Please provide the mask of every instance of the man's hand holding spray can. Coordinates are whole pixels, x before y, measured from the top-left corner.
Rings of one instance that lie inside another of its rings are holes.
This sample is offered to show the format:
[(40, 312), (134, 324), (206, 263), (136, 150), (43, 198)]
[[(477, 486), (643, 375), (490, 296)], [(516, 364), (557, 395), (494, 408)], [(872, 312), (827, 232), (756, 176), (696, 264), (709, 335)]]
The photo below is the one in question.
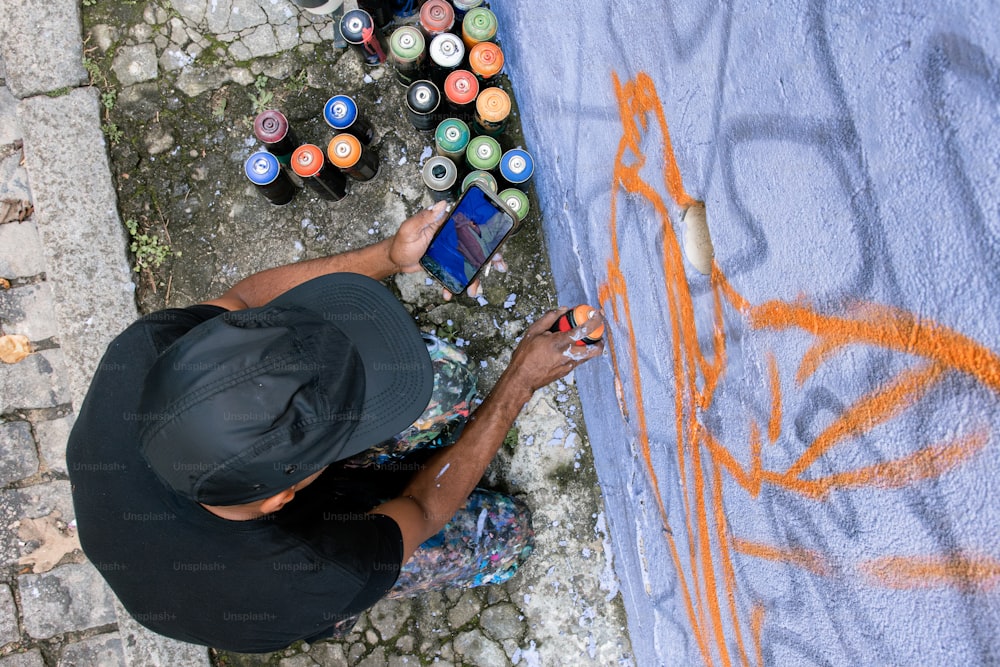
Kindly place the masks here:
[[(596, 313), (595, 309), (586, 304), (581, 304), (569, 310), (559, 317), (549, 330), (554, 333), (569, 331), (574, 329), (593, 317)], [(574, 345), (580, 346), (587, 345), (593, 345), (599, 342), (603, 335), (604, 329), (604, 325), (600, 324), (597, 328), (574, 342)]]

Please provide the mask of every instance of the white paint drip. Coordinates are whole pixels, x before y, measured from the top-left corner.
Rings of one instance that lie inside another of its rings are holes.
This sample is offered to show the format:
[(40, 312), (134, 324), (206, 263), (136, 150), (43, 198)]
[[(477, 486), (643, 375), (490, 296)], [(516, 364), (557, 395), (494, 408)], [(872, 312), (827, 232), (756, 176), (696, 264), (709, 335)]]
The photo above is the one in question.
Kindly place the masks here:
[(571, 345), (563, 353), (564, 356), (574, 361), (583, 361), (589, 358), (589, 354), (587, 348), (580, 348), (579, 346)]
[(485, 523), (487, 516), (487, 511), (484, 507), (481, 511), (478, 517), (477, 523), (476, 534), (476, 542), (478, 543), (482, 535), (484, 529)]
[(436, 477), (435, 476), (435, 481), (439, 479), (446, 471), (450, 466), (450, 463), (446, 463), (440, 470)]

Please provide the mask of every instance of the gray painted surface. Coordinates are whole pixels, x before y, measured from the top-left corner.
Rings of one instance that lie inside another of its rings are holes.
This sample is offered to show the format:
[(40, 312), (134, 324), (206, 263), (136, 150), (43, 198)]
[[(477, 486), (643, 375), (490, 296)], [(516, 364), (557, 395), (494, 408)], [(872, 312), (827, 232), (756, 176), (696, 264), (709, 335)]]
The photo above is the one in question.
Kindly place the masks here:
[[(1000, 8), (991, 2), (845, 3), (583, 3), (561, 11), (546, 3), (494, 3), (529, 150), (536, 154), (536, 180), (561, 303), (600, 302), (608, 316), (615, 355), (577, 372), (608, 511), (633, 644), (639, 664), (816, 664), (995, 664), (1000, 621), (997, 471), (1000, 320), (995, 287), (1000, 269), (1000, 42), (995, 34)], [(685, 194), (706, 203), (718, 269), (712, 278), (700, 275), (681, 255)], [(667, 191), (673, 154), (684, 187)], [(724, 351), (717, 386), (710, 365)], [(667, 147), (657, 113), (670, 131)]]

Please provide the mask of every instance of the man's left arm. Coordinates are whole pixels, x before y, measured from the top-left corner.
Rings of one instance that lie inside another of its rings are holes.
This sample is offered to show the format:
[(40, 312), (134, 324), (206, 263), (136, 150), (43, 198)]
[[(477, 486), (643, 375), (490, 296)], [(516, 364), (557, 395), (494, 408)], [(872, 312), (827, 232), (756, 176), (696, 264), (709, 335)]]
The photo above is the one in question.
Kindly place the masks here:
[(446, 218), (446, 202), (441, 202), (421, 211), (404, 221), (395, 235), (365, 248), (270, 269), (254, 274), (238, 282), (220, 297), (206, 302), (232, 311), (262, 306), (281, 294), (298, 285), (323, 275), (346, 272), (362, 274), (377, 280), (382, 280), (396, 273), (412, 272), (420, 269), (419, 261), (436, 232)]

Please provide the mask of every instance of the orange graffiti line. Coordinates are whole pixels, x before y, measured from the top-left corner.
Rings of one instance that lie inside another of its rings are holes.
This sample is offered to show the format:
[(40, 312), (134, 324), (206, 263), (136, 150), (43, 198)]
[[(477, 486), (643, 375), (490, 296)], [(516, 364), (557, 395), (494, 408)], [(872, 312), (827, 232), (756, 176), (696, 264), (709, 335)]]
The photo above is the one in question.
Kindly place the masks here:
[[(609, 277), (610, 282), (603, 288), (606, 295), (609, 289), (621, 299), (631, 355), (631, 368), (637, 408), (639, 437), (645, 467), (653, 487), (671, 554), (680, 584), (685, 606), (698, 647), (706, 664), (711, 664), (711, 654), (703, 630), (703, 613), (700, 609), (700, 593), (694, 594), (700, 611), (697, 615), (672, 532), (659, 488), (659, 483), (651, 461), (650, 445), (645, 415), (641, 376), (638, 364), (638, 350), (624, 278), (620, 274), (620, 258), (617, 235), (617, 184), (629, 173), (624, 167), (623, 159), (626, 148), (632, 146), (640, 160), (644, 159), (638, 149), (638, 129), (629, 110), (629, 104), (634, 88), (630, 83), (623, 89), (617, 74), (612, 73), (624, 132), (615, 162), (614, 180), (612, 186), (611, 219), (612, 256), (615, 269)], [(618, 314), (614, 300), (613, 306), (617, 322)], [(693, 582), (697, 587), (697, 577)]]
[(824, 556), (818, 552), (801, 547), (783, 548), (775, 546), (738, 538), (733, 538), (733, 549), (739, 553), (752, 557), (799, 567), (814, 574), (821, 576), (829, 576), (834, 569)]
[[(731, 663), (725, 638), (712, 553), (701, 452), (696, 435), (698, 431), (696, 373), (698, 367), (706, 368), (697, 340), (692, 299), (686, 284), (681, 251), (665, 203), (654, 188), (640, 179), (637, 172), (622, 176), (622, 186), (644, 196), (654, 207), (663, 229), (663, 270), (667, 289), (668, 302), (674, 343), (675, 377), (676, 386), (675, 405), (678, 432), (679, 458), (685, 501), (688, 497), (686, 467), (682, 455), (686, 443), (690, 445), (691, 469), (693, 474), (698, 554), (701, 558), (695, 559), (694, 540), (691, 541), (692, 566), (704, 581), (705, 591), (713, 632), (723, 665), (728, 667)], [(668, 191), (679, 206), (689, 206), (695, 201), (684, 191), (662, 106), (649, 75), (640, 75), (635, 82), (636, 96), (645, 109), (654, 112), (662, 138), (665, 163), (665, 179)], [(688, 415), (687, 439), (683, 435), (684, 396), (688, 396), (695, 405), (687, 405)], [(688, 518), (687, 526), (691, 526), (689, 505), (685, 502)], [(682, 386), (685, 379), (688, 387)]]
[[(724, 665), (730, 664), (722, 633), (721, 614), (715, 589), (715, 577), (708, 534), (704, 491), (698, 450), (693, 446), (690, 452), (694, 476), (694, 494), (696, 519), (692, 516), (687, 478), (687, 447), (697, 424), (694, 408), (684, 405), (684, 396), (694, 396), (695, 370), (694, 351), (690, 345), (682, 348), (682, 341), (695, 339), (693, 308), (689, 291), (667, 289), (667, 297), (671, 320), (675, 379), (678, 384), (675, 394), (675, 406), (679, 467), (686, 520), (684, 524), (688, 534), (689, 556), (692, 569), (697, 623), (704, 628), (705, 616), (700, 582), (704, 581), (713, 629)], [(680, 249), (669, 222), (669, 215), (665, 203), (651, 186), (639, 177), (638, 166), (625, 168), (617, 163), (615, 171), (618, 183), (625, 191), (641, 194), (654, 208), (664, 230), (664, 257), (674, 261), (664, 261), (665, 285), (684, 285)], [(639, 117), (644, 127), (648, 127), (643, 114), (649, 109), (648, 102), (656, 99), (655, 92), (650, 96), (645, 88), (653, 83), (647, 78), (627, 84), (624, 91), (628, 101), (638, 102), (632, 106), (630, 118)], [(658, 125), (665, 138), (665, 145), (669, 147), (668, 132), (660, 105), (652, 108), (657, 112)], [(638, 150), (637, 141), (638, 127), (632, 122), (628, 134), (634, 150)], [(683, 425), (686, 406), (690, 425), (687, 438)], [(691, 391), (685, 392), (681, 383), (685, 376)], [(637, 165), (644, 163), (644, 156), (637, 158)], [(693, 525), (698, 527), (698, 535), (693, 534)], [(628, 115), (629, 109), (622, 109), (623, 115)], [(675, 315), (680, 311), (683, 317)]]
[(703, 575), (705, 579), (706, 591), (715, 637), (722, 661), (727, 667), (731, 664), (724, 632), (721, 609), (719, 602), (715, 570), (712, 558), (712, 553), (706, 503), (705, 481), (700, 458), (701, 448), (696, 440), (692, 446), (698, 529)]
[(988, 556), (957, 556), (893, 556), (866, 561), (857, 565), (857, 569), (874, 584), (893, 589), (905, 590), (947, 587), (956, 587), (966, 590), (994, 590), (1000, 582), (1000, 562)]
[(772, 401), (771, 404), (771, 413), (768, 428), (768, 439), (771, 444), (775, 443), (779, 437), (781, 432), (782, 415), (782, 399), (779, 370), (777, 360), (773, 353), (768, 353), (769, 373), (769, 378)]
[(751, 485), (748, 490), (752, 498), (756, 499), (759, 495), (761, 490), (763, 470), (762, 467), (762, 443), (761, 439), (760, 428), (755, 420), (750, 423), (750, 453), (751, 457), (750, 470), (750, 481)]
[(847, 337), (856, 343), (863, 343), (923, 357), (968, 374), (995, 391), (1000, 392), (1000, 357), (984, 346), (955, 331), (931, 321), (919, 322), (912, 313), (873, 304), (866, 304), (867, 321), (821, 314), (807, 307), (774, 301), (751, 308), (751, 326), (775, 329), (799, 328), (822, 338), (835, 337)]
[(813, 440), (807, 449), (785, 474), (788, 478), (799, 477), (817, 459), (836, 444), (849, 437), (860, 435), (889, 420), (908, 408), (928, 391), (934, 382), (941, 377), (944, 369), (938, 364), (928, 364), (916, 369), (908, 369), (899, 373), (894, 381), (887, 386), (866, 395), (847, 408), (842, 415)]
[(947, 444), (929, 445), (914, 453), (900, 458), (851, 471), (839, 473), (810, 480), (794, 479), (782, 474), (765, 471), (763, 475), (764, 481), (816, 499), (824, 499), (831, 490), (866, 487), (883, 488), (900, 488), (923, 480), (941, 476), (967, 460), (985, 447), (989, 440), (989, 432), (985, 430)]
[(717, 441), (709, 431), (704, 430), (704, 441), (714, 461), (724, 468), (733, 478), (740, 487), (749, 492), (754, 487), (755, 483), (752, 477), (723, 445)]
[(796, 375), (796, 383), (801, 387), (830, 355), (852, 342), (848, 336), (831, 336), (819, 340), (804, 354)]
[(725, 331), (722, 288), (716, 279), (713, 265), (713, 273), (710, 279), (713, 292), (714, 325), (713, 338), (713, 360), (711, 364), (702, 363), (702, 371), (704, 378), (704, 385), (699, 402), (699, 408), (705, 410), (711, 403), (716, 387), (724, 372), (726, 365)]
[(756, 657), (758, 667), (764, 667), (762, 640), (763, 625), (765, 613), (763, 605), (759, 603), (755, 603), (752, 608), (751, 613), (751, 632), (753, 637)]
[(717, 463), (713, 463), (713, 508), (715, 516), (716, 532), (716, 538), (720, 547), (720, 559), (723, 565), (725, 579), (726, 591), (730, 614), (737, 641), (741, 662), (745, 667), (749, 664), (740, 626), (740, 621), (736, 605), (736, 577), (728, 546), (729, 540), (729, 530), (724, 509), (724, 503), (722, 491), (722, 479), (721, 468)]
[(719, 289), (733, 307), (741, 313), (748, 315), (751, 311), (752, 307), (749, 301), (736, 291), (718, 265), (717, 261), (713, 259), (711, 274), (711, 278), (714, 285), (718, 285)]
[[(690, 345), (682, 348), (682, 341), (694, 339), (693, 308), (689, 292), (668, 287), (684, 285), (679, 246), (670, 226), (666, 204), (652, 186), (641, 179), (638, 168), (645, 162), (642, 156), (630, 167), (616, 163), (615, 173), (617, 182), (625, 191), (641, 195), (652, 205), (664, 229), (664, 270), (671, 327), (675, 380), (678, 384), (675, 394), (675, 409), (679, 466), (686, 518), (685, 527), (688, 532), (689, 556), (694, 574), (693, 581), (698, 621), (704, 625), (703, 599), (699, 583), (704, 581), (713, 629), (724, 665), (730, 664), (722, 634), (721, 613), (718, 607), (708, 534), (703, 484), (697, 447), (693, 446), (690, 452), (694, 479), (695, 521), (691, 513), (687, 480), (687, 453), (685, 449), (691, 438), (685, 437), (684, 418), (686, 406), (692, 433), (696, 422), (695, 411), (684, 403), (684, 396), (694, 396), (694, 352)], [(665, 149), (670, 149), (669, 134), (662, 112), (662, 105), (650, 104), (658, 101), (648, 75), (625, 85), (626, 99), (620, 101), (622, 115), (632, 119), (636, 117), (647, 127), (645, 113), (651, 110), (655, 113), (659, 128), (663, 134)], [(638, 153), (638, 126), (633, 122), (626, 122), (627, 143)], [(691, 391), (685, 392), (682, 378), (686, 379)], [(697, 535), (692, 534), (692, 525), (699, 527)], [(679, 186), (679, 168), (675, 184)]]
[(667, 125), (662, 103), (656, 91), (654, 82), (648, 74), (641, 72), (635, 79), (635, 93), (640, 108), (644, 111), (654, 113), (658, 124), (662, 131), (663, 141), (663, 153), (665, 157), (665, 163), (664, 178), (667, 189), (673, 200), (681, 207), (691, 206), (695, 201), (684, 189), (680, 170), (677, 164)]

